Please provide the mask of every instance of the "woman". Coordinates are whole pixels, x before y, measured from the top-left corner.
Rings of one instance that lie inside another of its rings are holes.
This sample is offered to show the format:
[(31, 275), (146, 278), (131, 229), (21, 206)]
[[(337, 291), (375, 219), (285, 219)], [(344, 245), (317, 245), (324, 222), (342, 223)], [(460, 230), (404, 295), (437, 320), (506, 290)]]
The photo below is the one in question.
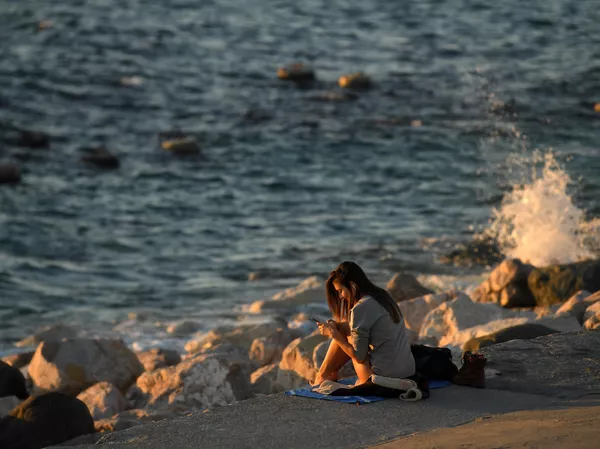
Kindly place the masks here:
[(327, 302), (334, 319), (327, 322), (318, 324), (321, 334), (332, 339), (326, 356), (315, 379), (314, 384), (319, 384), (325, 380), (337, 380), (339, 369), (350, 359), (358, 376), (357, 385), (366, 382), (372, 374), (394, 378), (406, 378), (415, 374), (415, 364), (401, 312), (397, 304), (385, 290), (373, 284), (357, 264), (346, 260), (331, 272), (326, 282)]

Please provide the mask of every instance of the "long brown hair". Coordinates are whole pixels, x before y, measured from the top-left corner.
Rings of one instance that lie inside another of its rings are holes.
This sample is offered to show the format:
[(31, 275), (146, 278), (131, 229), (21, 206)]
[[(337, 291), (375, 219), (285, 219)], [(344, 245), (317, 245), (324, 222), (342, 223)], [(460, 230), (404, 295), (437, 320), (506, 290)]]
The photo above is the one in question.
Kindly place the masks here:
[[(348, 319), (351, 309), (359, 299), (367, 295), (373, 297), (391, 316), (394, 322), (398, 323), (402, 317), (401, 311), (396, 303), (385, 289), (378, 287), (369, 280), (363, 270), (355, 262), (349, 261), (344, 261), (334, 270), (330, 273), (326, 283), (326, 290), (327, 302), (334, 319), (338, 321), (343, 321)], [(353, 293), (354, 301), (349, 301), (345, 302), (340, 299), (333, 282), (336, 281), (347, 288)]]

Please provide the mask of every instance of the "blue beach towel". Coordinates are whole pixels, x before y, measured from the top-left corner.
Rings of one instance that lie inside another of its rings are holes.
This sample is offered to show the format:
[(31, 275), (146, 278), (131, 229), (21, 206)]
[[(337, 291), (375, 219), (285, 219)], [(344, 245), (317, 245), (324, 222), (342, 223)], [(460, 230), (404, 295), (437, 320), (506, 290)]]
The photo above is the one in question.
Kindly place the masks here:
[[(285, 395), (305, 397), (315, 399), (320, 399), (339, 402), (357, 404), (366, 404), (385, 400), (386, 398), (374, 396), (336, 396), (326, 395), (312, 391), (312, 389), (296, 389), (285, 392)], [(452, 384), (450, 383), (452, 382), (435, 380), (429, 382), (429, 390), (446, 387)], [(337, 382), (347, 385), (352, 385), (356, 382), (357, 378), (352, 378), (342, 379)]]

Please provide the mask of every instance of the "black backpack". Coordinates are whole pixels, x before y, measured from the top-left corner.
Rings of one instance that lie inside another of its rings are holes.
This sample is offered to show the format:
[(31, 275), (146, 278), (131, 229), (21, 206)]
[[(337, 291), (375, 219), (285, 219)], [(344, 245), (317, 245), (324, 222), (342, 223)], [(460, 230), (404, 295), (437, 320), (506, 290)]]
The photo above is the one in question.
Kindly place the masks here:
[(458, 368), (453, 364), (451, 351), (447, 348), (432, 347), (424, 345), (414, 344), (411, 349), (416, 365), (416, 372), (429, 380), (443, 380), (452, 381), (454, 376), (458, 373)]

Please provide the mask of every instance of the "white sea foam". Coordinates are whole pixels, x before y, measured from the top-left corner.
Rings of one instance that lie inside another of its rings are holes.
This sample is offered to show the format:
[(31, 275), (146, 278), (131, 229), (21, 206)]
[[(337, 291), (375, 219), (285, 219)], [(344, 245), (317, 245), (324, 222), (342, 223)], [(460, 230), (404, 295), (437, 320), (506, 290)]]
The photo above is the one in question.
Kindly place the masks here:
[(600, 223), (596, 220), (586, 221), (585, 211), (575, 205), (569, 192), (574, 183), (569, 175), (550, 152), (545, 153), (535, 152), (532, 158), (525, 159), (521, 157), (513, 160), (511, 165), (517, 167), (527, 166), (528, 170), (523, 181), (513, 186), (512, 190), (505, 195), (499, 207), (493, 211), (490, 228), (485, 232), (496, 238), (504, 255), (513, 258), (517, 258), (537, 266), (542, 266), (555, 263), (570, 263), (593, 257), (599, 238)]

